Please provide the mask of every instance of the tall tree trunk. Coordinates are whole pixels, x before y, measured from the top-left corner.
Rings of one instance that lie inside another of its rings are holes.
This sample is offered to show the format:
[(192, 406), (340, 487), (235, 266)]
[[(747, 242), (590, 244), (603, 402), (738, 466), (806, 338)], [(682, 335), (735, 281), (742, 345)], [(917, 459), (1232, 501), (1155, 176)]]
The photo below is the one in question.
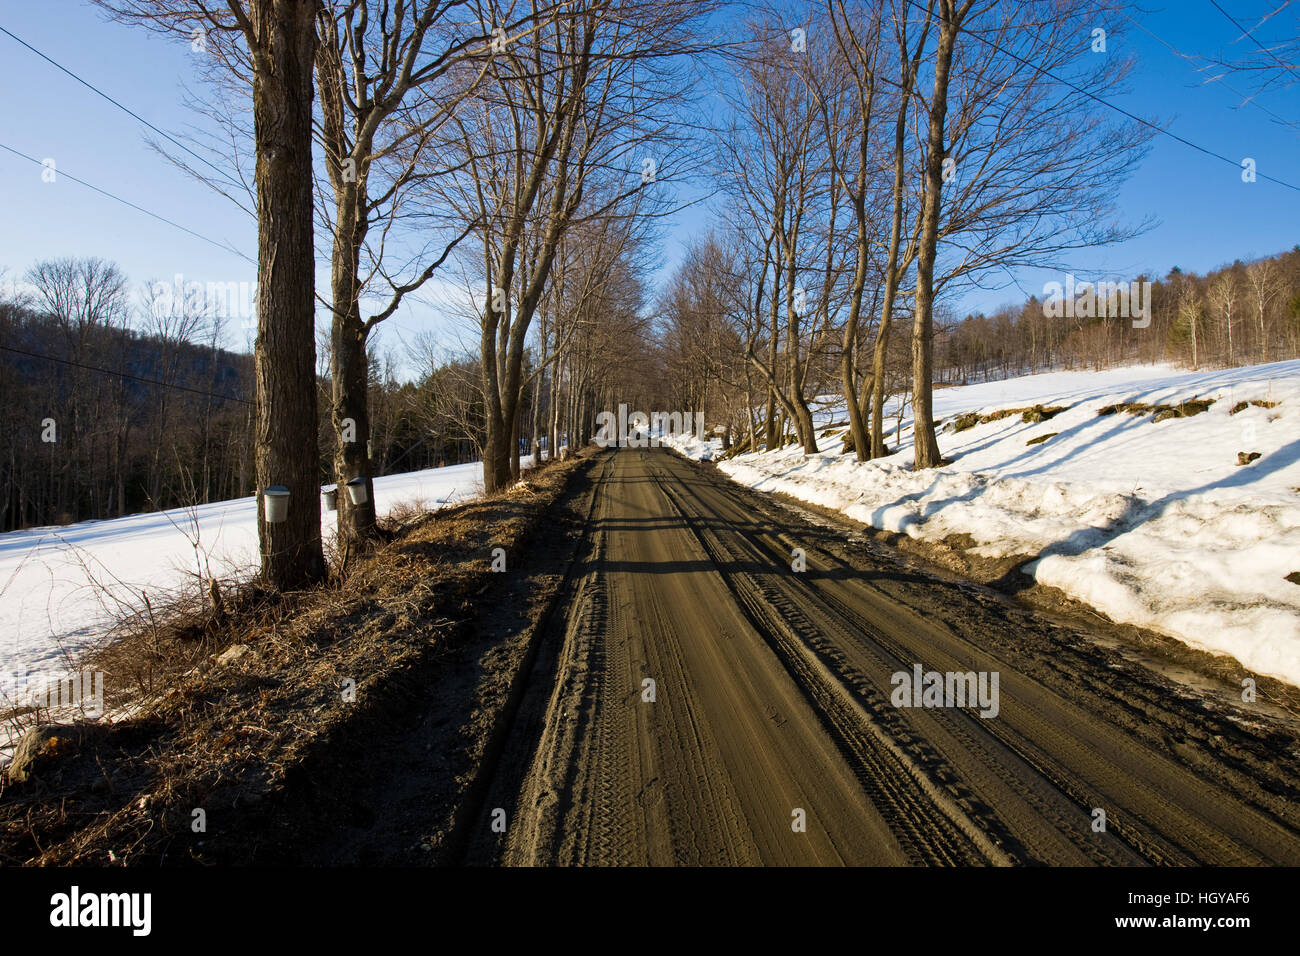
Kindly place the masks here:
[[(855, 300), (845, 326), (841, 358), (841, 381), (849, 418), (849, 433), (856, 459), (864, 462), (869, 456), (867, 428), (863, 420), (863, 411), (859, 404), (856, 377), (856, 363), (858, 316), (861, 299), (861, 288), (855, 288), (854, 295)], [(865, 258), (858, 265), (859, 272), (865, 268)], [(855, 275), (855, 287), (858, 281)]]
[(804, 396), (803, 383), (803, 373), (800, 368), (799, 349), (801, 323), (793, 299), (794, 263), (792, 258), (788, 263), (789, 283), (787, 290), (787, 364), (789, 377), (788, 400), (791, 404), (792, 418), (798, 439), (806, 454), (816, 454), (818, 450), (811, 413)]
[[(372, 126), (355, 123), (356, 141), (350, 144), (345, 94), (340, 85), (340, 72), (331, 62), (334, 36), (318, 49), (319, 59), (317, 74), (328, 175), (333, 189), (335, 211), (331, 263), (331, 421), (335, 438), (334, 475), (338, 490), (337, 508), (340, 539), (354, 545), (372, 534), (376, 525), (372, 463), (370, 459), (371, 417), (369, 411), (369, 366), (367, 352), (368, 329), (361, 315), (360, 257), (369, 229), (367, 205), (369, 160), (374, 148)], [(365, 479), (365, 501), (354, 505), (347, 490), (347, 482), (359, 478)], [(333, 21), (321, 25), (324, 30), (334, 31)]]
[(517, 410), (512, 421), (510, 451), (510, 472), (512, 483), (518, 481), (520, 477), (520, 445), (522, 413)]
[(750, 369), (746, 365), (745, 370), (745, 379), (746, 409), (748, 425), (749, 452), (757, 451), (757, 425), (754, 401), (755, 400)]
[[(335, 434), (334, 470), (339, 493), (338, 500), (339, 529), (341, 537), (353, 542), (361, 541), (374, 531), (376, 520), (371, 462), (367, 453), (371, 430), (367, 397), (369, 378), (365, 329), (356, 310), (359, 304), (354, 301), (345, 315), (334, 315), (331, 331), (331, 358), (332, 422)], [(347, 482), (358, 477), (365, 478), (366, 502), (353, 505), (347, 489)]]
[(498, 314), (494, 322), (488, 317), (496, 312), (492, 291), (489, 289), (481, 339), (482, 372), (485, 420), (485, 438), (483, 448), (483, 478), (484, 490), (488, 495), (504, 489), (509, 486), (509, 465), (508, 430), (500, 377), (497, 335), (499, 323), (509, 323), (509, 313)]
[[(778, 343), (779, 333), (778, 329), (779, 289), (778, 273), (775, 269), (770, 316), (770, 333), (768, 359), (768, 368), (771, 375), (775, 377), (777, 369)], [(778, 430), (777, 417), (777, 407), (778, 401), (775, 383), (769, 383), (767, 406), (766, 450), (770, 451), (780, 446), (784, 435)]]
[(535, 469), (540, 463), (539, 450), (541, 419), (540, 410), (544, 373), (539, 373), (534, 381), (530, 421), (528, 451), (532, 459), (532, 465)]
[(548, 459), (554, 458), (558, 451), (560, 441), (562, 406), (565, 395), (563, 388), (561, 366), (557, 364), (556, 369), (557, 373), (553, 382), (552, 403), (552, 422), (551, 433), (548, 439)]
[[(894, 154), (894, 172), (890, 237), (885, 272), (885, 285), (879, 325), (873, 352), (871, 402), (871, 459), (884, 457), (887, 452), (883, 437), (883, 412), (886, 384), (886, 363), (894, 304), (903, 269), (899, 263), (903, 209), (905, 198), (904, 186), (907, 101), (906, 95), (896, 115)], [(905, 64), (904, 94), (909, 93), (916, 67), (908, 70)]]
[[(857, 372), (858, 333), (867, 269), (867, 257), (869, 252), (865, 206), (865, 187), (859, 186), (859, 192), (853, 199), (857, 226), (855, 268), (851, 289), (850, 307), (843, 334), (841, 357), (841, 383), (849, 418), (849, 434), (857, 461), (865, 461), (869, 456), (867, 427), (863, 417), (865, 403), (859, 404)], [(861, 161), (859, 166), (858, 179), (859, 185), (865, 181), (866, 130), (862, 134)]]
[(127, 514), (128, 505), (126, 491), (126, 471), (129, 466), (129, 442), (130, 424), (129, 419), (124, 419), (120, 425), (117, 437), (117, 446), (115, 452), (115, 491), (117, 502), (117, 512), (119, 517)]
[(249, 9), (255, 38), (253, 86), (258, 224), (258, 335), (255, 349), (256, 401), (255, 465), (259, 495), (274, 484), (289, 487), (288, 515), (283, 522), (269, 523), (259, 507), (258, 522), (262, 576), (277, 589), (303, 588), (323, 578), (325, 570), (320, 534), (319, 460), (315, 371), (312, 125), (313, 72), (316, 4), (310, 0), (253, 0)]
[(948, 85), (955, 41), (961, 25), (950, 0), (940, 0), (942, 15), (935, 58), (935, 74), (933, 94), (930, 101), (922, 226), (917, 259), (917, 284), (912, 345), (913, 375), (913, 427), (916, 470), (937, 467), (942, 462), (935, 431), (932, 406), (933, 346), (933, 284), (940, 216)]

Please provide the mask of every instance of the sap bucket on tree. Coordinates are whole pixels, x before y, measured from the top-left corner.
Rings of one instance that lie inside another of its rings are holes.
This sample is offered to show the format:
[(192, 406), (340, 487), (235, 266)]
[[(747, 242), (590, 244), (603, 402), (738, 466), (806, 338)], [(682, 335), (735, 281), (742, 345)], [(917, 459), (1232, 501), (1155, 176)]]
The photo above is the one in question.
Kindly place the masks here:
[(263, 493), (263, 513), (265, 521), (269, 523), (279, 523), (286, 520), (290, 493), (290, 489), (282, 485), (274, 485), (266, 488)]
[(367, 484), (366, 478), (362, 477), (356, 477), (347, 482), (347, 488), (351, 504), (358, 505), (366, 503), (368, 499)]
[(337, 485), (324, 490), (322, 494), (325, 506), (328, 511), (337, 511), (338, 490)]

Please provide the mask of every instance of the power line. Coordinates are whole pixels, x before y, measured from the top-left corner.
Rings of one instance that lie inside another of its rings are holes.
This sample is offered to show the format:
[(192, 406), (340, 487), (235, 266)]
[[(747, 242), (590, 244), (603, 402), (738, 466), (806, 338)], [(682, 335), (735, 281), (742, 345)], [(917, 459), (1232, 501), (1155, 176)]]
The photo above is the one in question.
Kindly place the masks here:
[[(121, 197), (61, 170), (56, 170), (57, 173), (98, 193), (125, 205), (223, 250), (238, 256), (248, 262), (256, 265), (256, 261), (228, 244), (212, 239)], [(0, 148), (38, 166), (44, 166), (43, 162), (0, 141)]]
[(173, 383), (169, 384), (160, 380), (148, 379), (125, 372), (90, 365), (56, 357), (28, 351), (0, 344), (0, 349), (29, 357), (118, 377), (154, 386), (201, 395), (207, 397), (240, 403), (249, 406), (254, 406), (253, 402), (233, 396), (224, 395)]
[(1247, 30), (1239, 21), (1230, 14), (1215, 0), (1209, 0), (1214, 7), (1261, 50), (1285, 69), (1295, 72), (1297, 67), (1282, 60), (1270, 49), (1264, 46), (1253, 34), (1251, 30)]
[[(1237, 169), (1241, 168), (1240, 162), (1194, 142), (1112, 103), (1098, 95), (1058, 76), (1006, 49), (976, 32), (968, 32), (971, 36), (997, 51), (1075, 91), (1159, 134), (1166, 136), (1204, 154), (1227, 163)], [(1257, 170), (1256, 176), (1300, 193), (1300, 187)], [(929, 12), (916, 0), (905, 0), (908, 4), (924, 12)]]
[(188, 147), (123, 104), (119, 101), (11, 32), (0, 25), (0, 31), (21, 45), (115, 106), (176, 146), (208, 166), (233, 185), (242, 189), (243, 185), (209, 160)]

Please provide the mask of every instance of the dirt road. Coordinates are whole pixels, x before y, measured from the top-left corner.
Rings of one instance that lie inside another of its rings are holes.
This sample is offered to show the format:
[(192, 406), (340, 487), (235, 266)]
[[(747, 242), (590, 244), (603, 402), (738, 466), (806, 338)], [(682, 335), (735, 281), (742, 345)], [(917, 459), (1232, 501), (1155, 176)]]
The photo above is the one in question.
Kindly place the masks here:
[[(1300, 753), (1292, 726), (1177, 685), (1063, 625), (1014, 606), (990, 592), (929, 576), (863, 548), (847, 531), (816, 525), (667, 451), (625, 449), (595, 458), (587, 536), (552, 634), (547, 635), (468, 847), (466, 862), (517, 864), (1300, 864)], [(911, 675), (920, 670), (997, 677), (995, 705), (894, 706), (899, 674)]]

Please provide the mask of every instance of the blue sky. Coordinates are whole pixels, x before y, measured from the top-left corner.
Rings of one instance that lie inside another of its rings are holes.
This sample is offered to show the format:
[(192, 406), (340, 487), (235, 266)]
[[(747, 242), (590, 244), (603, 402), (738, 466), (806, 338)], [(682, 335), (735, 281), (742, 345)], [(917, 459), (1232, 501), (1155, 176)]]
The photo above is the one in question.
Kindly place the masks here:
[[(1155, 229), (1124, 244), (1076, 254), (1076, 275), (1092, 277), (1103, 272), (1132, 277), (1141, 272), (1162, 278), (1174, 266), (1201, 273), (1232, 261), (1276, 253), (1300, 243), (1300, 87), (1259, 97), (1253, 105), (1242, 105), (1243, 97), (1210, 78), (1166, 46), (1188, 55), (1236, 57), (1253, 50), (1248, 41), (1234, 43), (1240, 32), (1207, 0), (1187, 0), (1150, 7), (1147, 13), (1129, 12), (1140, 27), (1122, 20), (1109, 39), (1108, 50), (1137, 57), (1130, 93), (1114, 102), (1137, 115), (1156, 117), (1177, 135), (1237, 161), (1251, 156), (1259, 171), (1299, 187), (1293, 190), (1259, 179), (1253, 183), (1242, 183), (1242, 170), (1160, 135), (1154, 138), (1152, 150), (1120, 192), (1120, 206), (1131, 222), (1150, 215), (1159, 221)], [(1269, 0), (1221, 0), (1220, 5), (1239, 21), (1248, 25), (1277, 4)], [(1001, 303), (1024, 301), (1017, 289), (1000, 292), (976, 292), (967, 297), (966, 310), (989, 309)], [(1020, 281), (1026, 291), (1041, 295), (1043, 281), (1060, 275), (1025, 274)], [(1225, 76), (1224, 81), (1243, 94), (1252, 90), (1248, 80)], [(1277, 122), (1265, 109), (1296, 122), (1289, 128)]]
[[(0, 143), (39, 159), (54, 158), (58, 170), (76, 176), (255, 257), (255, 223), (236, 207), (170, 165), (146, 145), (143, 126), (0, 33)], [(1173, 266), (1200, 272), (1237, 259), (1273, 253), (1300, 243), (1300, 192), (1262, 181), (1242, 183), (1239, 169), (1160, 137), (1138, 171), (1122, 189), (1119, 203), (1132, 219), (1156, 216), (1158, 228), (1121, 246), (1078, 254), (1073, 271), (1080, 276), (1147, 273), (1162, 276)], [(253, 281), (252, 264), (94, 193), (62, 176), (53, 184), (41, 182), (41, 168), (0, 149), (0, 203), (6, 225), (0, 232), (0, 264), (14, 280), (37, 260), (58, 256), (102, 256), (115, 260), (133, 281), (170, 280), (177, 273), (202, 282)], [(78, 0), (0, 0), (0, 24), (170, 133), (181, 133), (196, 120), (183, 105), (184, 85), (195, 81), (195, 54), (187, 44), (105, 20), (97, 9)], [(1260, 171), (1300, 186), (1300, 128), (1285, 128), (1220, 84), (1205, 84), (1205, 76), (1141, 30), (1122, 22), (1108, 27), (1110, 51), (1137, 55), (1132, 91), (1116, 102), (1133, 111), (1171, 121), (1174, 133), (1231, 157), (1254, 157)], [(1234, 53), (1237, 30), (1206, 0), (1187, 0), (1131, 14), (1150, 32), (1187, 54)], [(707, 226), (710, 216), (698, 208), (684, 211), (668, 227), (658, 278), (663, 279), (691, 234)], [(439, 321), (433, 309), (417, 305), (388, 324), (388, 344), (431, 324), (450, 337), (449, 323)], [(1022, 300), (1019, 289), (969, 291), (956, 306), (962, 313)], [(1299, 86), (1258, 100), (1275, 113), (1300, 120)], [(1272, 1), (1236, 0), (1222, 5), (1241, 21), (1252, 22)], [(1036, 294), (1049, 276), (1025, 273), (1021, 287)], [(1244, 92), (1245, 80), (1228, 80)]]

